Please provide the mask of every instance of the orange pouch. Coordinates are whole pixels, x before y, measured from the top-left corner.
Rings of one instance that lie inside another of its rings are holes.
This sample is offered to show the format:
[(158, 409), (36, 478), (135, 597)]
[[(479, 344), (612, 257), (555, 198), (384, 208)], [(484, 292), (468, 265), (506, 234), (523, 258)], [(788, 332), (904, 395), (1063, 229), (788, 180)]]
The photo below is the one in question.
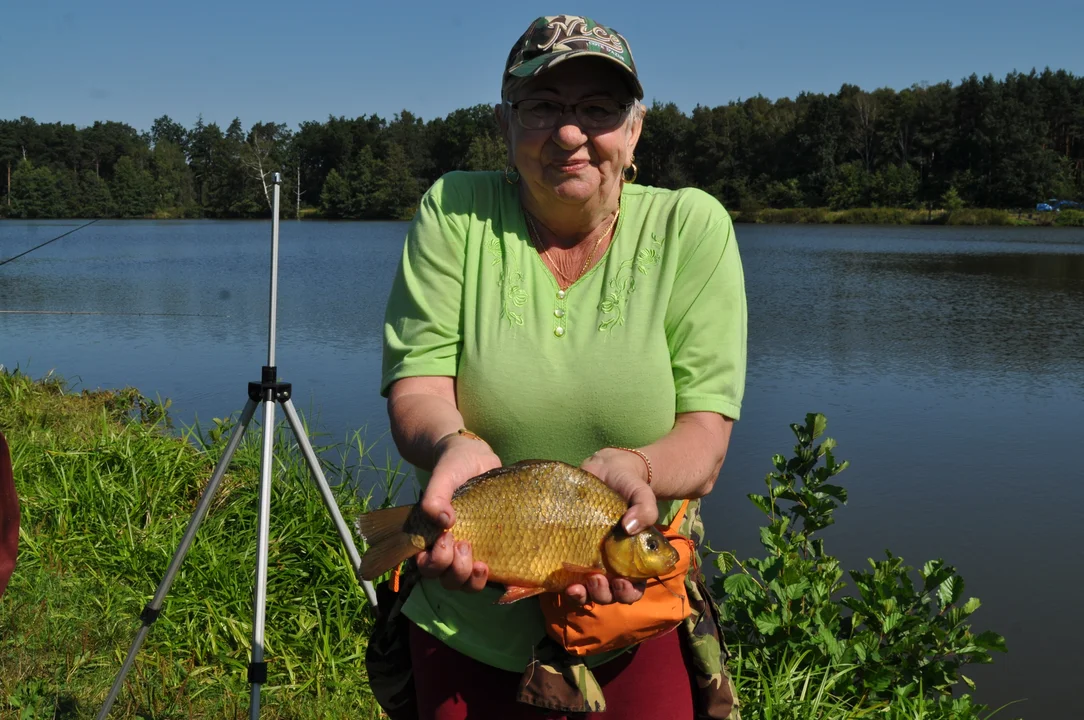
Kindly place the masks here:
[(694, 542), (676, 532), (683, 520), (688, 503), (686, 499), (668, 528), (659, 528), (679, 554), (678, 562), (671, 572), (658, 578), (648, 579), (643, 598), (630, 605), (615, 602), (609, 605), (591, 604), (580, 606), (569, 602), (559, 593), (545, 593), (539, 596), (547, 633), (571, 654), (577, 656), (588, 656), (627, 647), (663, 634), (675, 628), (692, 612), (686, 595), (685, 580), (691, 565), (696, 559)]

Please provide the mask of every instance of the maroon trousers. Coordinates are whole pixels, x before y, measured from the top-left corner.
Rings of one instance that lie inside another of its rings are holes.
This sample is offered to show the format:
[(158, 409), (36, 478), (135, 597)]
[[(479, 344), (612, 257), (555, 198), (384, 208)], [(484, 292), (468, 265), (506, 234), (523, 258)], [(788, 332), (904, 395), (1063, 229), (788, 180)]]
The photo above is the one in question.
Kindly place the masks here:
[(693, 684), (685, 651), (677, 631), (641, 643), (636, 649), (592, 670), (602, 688), (607, 704), (606, 712), (568, 714), (540, 709), (515, 701), (520, 674), (501, 670), (474, 660), (450, 648), (412, 623), (410, 627), (410, 648), (420, 720), (642, 720), (646, 718), (661, 720), (691, 720), (693, 716)]
[(20, 515), (18, 501), (15, 490), (9, 447), (2, 433), (0, 433), (0, 596), (4, 592), (15, 565), (17, 551)]

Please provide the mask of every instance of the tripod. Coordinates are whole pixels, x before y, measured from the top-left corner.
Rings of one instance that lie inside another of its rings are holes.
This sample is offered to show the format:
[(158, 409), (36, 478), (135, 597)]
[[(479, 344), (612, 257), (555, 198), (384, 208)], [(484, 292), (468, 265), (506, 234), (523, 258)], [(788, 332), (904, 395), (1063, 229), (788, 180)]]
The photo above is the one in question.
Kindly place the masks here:
[(276, 402), (280, 404), (349, 557), (356, 576), (361, 580), (370, 604), (375, 607), (377, 603), (374, 588), (370, 582), (360, 578), (360, 557), (322, 471), (317, 457), (291, 401), (292, 384), (277, 381), (275, 361), (279, 220), (281, 175), (274, 172), (268, 354), (267, 365), (262, 367), (261, 381), (248, 383), (248, 400), (194, 512), (183, 537), (153, 598), (144, 608), (140, 616), (142, 624), (97, 718), (105, 720), (152, 625), (159, 616), (163, 602), (259, 403), (263, 401), (262, 449), (259, 494), (256, 583), (254, 597), (251, 661), (248, 667), (248, 680), (251, 685), (250, 704), (250, 720), (256, 720), (260, 712), (260, 690), (267, 678), (267, 666), (263, 656), (268, 559), (271, 482)]

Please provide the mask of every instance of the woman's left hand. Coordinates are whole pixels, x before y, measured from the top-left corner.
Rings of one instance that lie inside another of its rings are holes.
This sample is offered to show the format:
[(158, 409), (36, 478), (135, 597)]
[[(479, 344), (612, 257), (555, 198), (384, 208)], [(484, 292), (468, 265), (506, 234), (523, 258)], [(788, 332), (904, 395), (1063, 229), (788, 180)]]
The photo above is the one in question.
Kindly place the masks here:
[[(615, 448), (603, 448), (585, 460), (580, 467), (595, 475), (624, 498), (629, 506), (622, 518), (622, 525), (631, 535), (653, 524), (659, 519), (655, 495), (646, 481), (647, 469), (642, 460), (633, 453)], [(601, 574), (591, 575), (586, 583), (570, 585), (563, 593), (572, 601), (582, 605), (589, 602), (608, 604), (616, 601), (628, 604), (639, 600), (642, 596), (646, 585), (644, 581), (634, 582), (624, 578), (609, 579)]]

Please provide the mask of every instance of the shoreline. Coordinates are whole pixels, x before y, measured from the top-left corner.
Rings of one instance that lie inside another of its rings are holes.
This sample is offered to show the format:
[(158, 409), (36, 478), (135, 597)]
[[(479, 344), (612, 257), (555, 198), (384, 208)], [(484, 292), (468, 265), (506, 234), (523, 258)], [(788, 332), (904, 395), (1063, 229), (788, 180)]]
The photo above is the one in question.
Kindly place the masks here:
[[(967, 208), (951, 211), (942, 209), (930, 211), (905, 208), (856, 208), (841, 210), (833, 210), (826, 208), (767, 208), (749, 211), (727, 209), (735, 224), (856, 225), (896, 225), (1038, 227), (1084, 227), (1084, 210), (1064, 210), (1059, 213), (1030, 211), (1022, 212), (992, 208)], [(267, 222), (271, 217), (189, 217), (181, 213), (160, 212), (137, 218), (106, 217), (100, 218), (65, 218), (57, 217), (25, 218), (0, 217), (0, 223), (7, 221), (44, 220), (48, 221), (131, 220), (182, 221), (207, 220), (249, 222), (254, 221)], [(281, 217), (279, 222), (296, 222), (306, 220), (351, 223), (408, 222), (410, 218), (350, 219), (324, 217), (315, 207), (302, 211), (301, 217)]]
[(1000, 209), (978, 208), (967, 208), (951, 211), (942, 209), (930, 211), (901, 208), (856, 208), (844, 210), (830, 210), (826, 208), (802, 208), (768, 209), (749, 211), (729, 211), (735, 224), (806, 224), (895, 225), (982, 226), (1049, 227), (1084, 227), (1084, 211), (1065, 210), (1059, 213), (1018, 212)]

